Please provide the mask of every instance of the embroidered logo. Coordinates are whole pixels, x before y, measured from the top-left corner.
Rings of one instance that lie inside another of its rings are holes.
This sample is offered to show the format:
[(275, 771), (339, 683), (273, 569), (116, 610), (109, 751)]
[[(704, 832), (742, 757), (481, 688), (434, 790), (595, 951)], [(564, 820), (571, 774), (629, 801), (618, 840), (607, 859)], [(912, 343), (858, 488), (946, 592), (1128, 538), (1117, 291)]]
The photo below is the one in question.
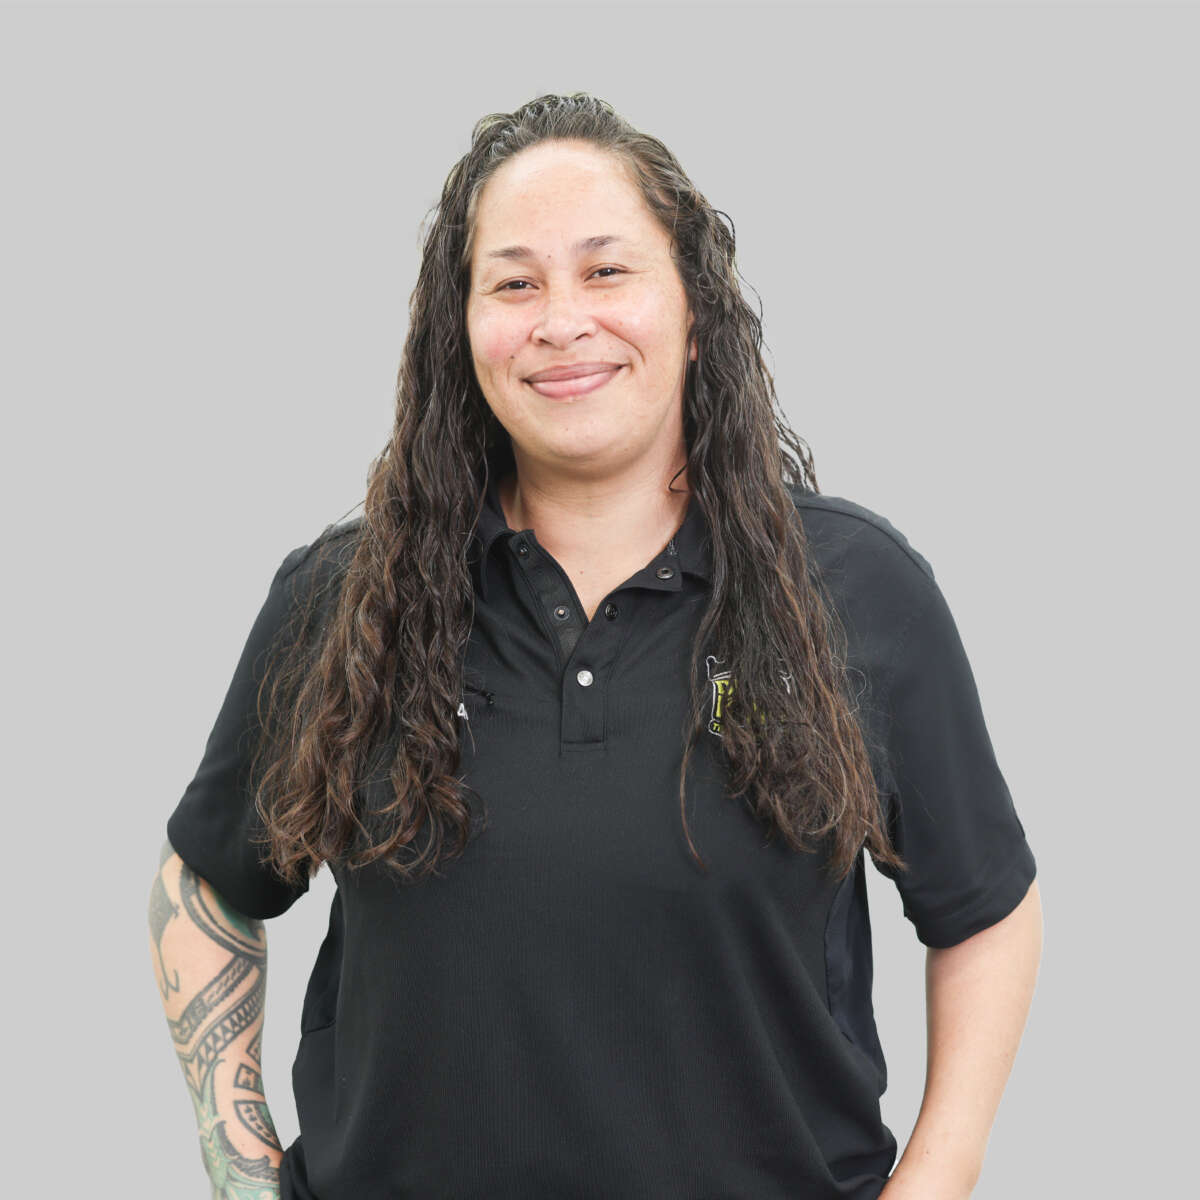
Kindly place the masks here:
[[(725, 707), (735, 689), (736, 683), (729, 670), (718, 670), (717, 666), (721, 660), (709, 654), (706, 658), (706, 675), (710, 690), (710, 715), (707, 727), (709, 732), (719, 737), (722, 733)], [(789, 696), (791, 678), (790, 674), (784, 671), (779, 675)]]
[(706, 670), (710, 691), (711, 704), (708, 731), (717, 736), (721, 736), (725, 701), (733, 691), (734, 683), (729, 670), (719, 671), (715, 669), (719, 660), (709, 654), (706, 658)]

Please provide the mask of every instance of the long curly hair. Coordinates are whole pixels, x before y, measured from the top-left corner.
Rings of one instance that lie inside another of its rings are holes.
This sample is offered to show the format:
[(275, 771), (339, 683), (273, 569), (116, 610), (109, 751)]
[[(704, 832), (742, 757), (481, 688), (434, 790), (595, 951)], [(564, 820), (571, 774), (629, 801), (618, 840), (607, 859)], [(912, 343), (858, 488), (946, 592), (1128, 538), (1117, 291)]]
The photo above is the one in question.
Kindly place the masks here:
[[(273, 643), (257, 698), (260, 736), (252, 764), (254, 804), (262, 823), (263, 858), (283, 880), (296, 884), (326, 861), (355, 869), (380, 859), (404, 881), (436, 870), (441, 857), (461, 854), (472, 834), (472, 812), (460, 767), (458, 707), (475, 600), (468, 551), (491, 469), (512, 459), (511, 441), (478, 386), (468, 342), (466, 310), (479, 195), (493, 172), (522, 150), (553, 138), (587, 142), (623, 165), (666, 232), (694, 317), (698, 359), (688, 362), (683, 401), (687, 479), (710, 530), (713, 585), (691, 655), (691, 716), (681, 735), (680, 812), (692, 858), (707, 870), (686, 826), (685, 781), (690, 757), (706, 725), (701, 647), (714, 646), (738, 683), (726, 702), (720, 748), (727, 765), (727, 795), (741, 797), (755, 818), (797, 852), (816, 852), (806, 839), (820, 839), (826, 867), (838, 881), (848, 875), (864, 842), (877, 862), (904, 869), (905, 863), (891, 844), (846, 668), (846, 636), (811, 560), (790, 487), (819, 494), (810, 450), (786, 423), (761, 353), (762, 324), (736, 285), (734, 236), (661, 141), (634, 128), (606, 102), (585, 93), (540, 96), (510, 113), (487, 114), (474, 127), (469, 151), (451, 168), (427, 231), (396, 390), (395, 425), (385, 449), (371, 464), (362, 516), (321, 536), (315, 557), (333, 568), (294, 573), (314, 581)], [(362, 785), (381, 770), (388, 774), (387, 801), (367, 812)]]

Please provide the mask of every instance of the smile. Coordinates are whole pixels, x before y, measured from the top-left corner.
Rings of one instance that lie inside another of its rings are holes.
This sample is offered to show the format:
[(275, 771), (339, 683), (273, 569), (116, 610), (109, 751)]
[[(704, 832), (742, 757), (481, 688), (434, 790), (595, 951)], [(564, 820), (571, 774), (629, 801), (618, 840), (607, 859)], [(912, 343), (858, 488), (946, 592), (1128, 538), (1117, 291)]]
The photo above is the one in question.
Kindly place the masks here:
[(612, 369), (572, 379), (534, 382), (529, 385), (540, 394), (551, 398), (560, 399), (586, 394), (602, 387), (623, 368), (617, 367)]

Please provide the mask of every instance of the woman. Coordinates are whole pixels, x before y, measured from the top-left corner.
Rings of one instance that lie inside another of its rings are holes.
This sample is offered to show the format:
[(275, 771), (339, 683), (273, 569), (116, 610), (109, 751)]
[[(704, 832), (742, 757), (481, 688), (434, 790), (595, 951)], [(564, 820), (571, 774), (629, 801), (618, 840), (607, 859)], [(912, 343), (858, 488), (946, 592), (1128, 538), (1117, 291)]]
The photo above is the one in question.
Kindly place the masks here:
[[(173, 1035), (192, 1092), (215, 1196), (375, 1197), (854, 1197), (965, 1197), (973, 1181), (1031, 995), (1040, 933), (1033, 856), (992, 752), (967, 659), (929, 564), (882, 515), (818, 491), (810, 455), (779, 414), (756, 320), (734, 282), (734, 239), (664, 146), (588, 95), (548, 96), (478, 123), (469, 153), (451, 170), (425, 249), (398, 386), (396, 430), (372, 470), (362, 518), (331, 527), (284, 558), (244, 650), (198, 771), (172, 815), (151, 903), (152, 945)], [(904, 1159), (878, 1111), (887, 1071), (873, 1021), (864, 853), (898, 885), (919, 938), (956, 981), (931, 994), (931, 1087)], [(262, 922), (289, 909), (323, 861), (337, 882), (327, 934), (308, 982), (293, 1080), (302, 1134), (285, 1152), (275, 1136), (258, 1071), (267, 946)], [(967, 1003), (982, 1021), (965, 1033), (958, 1018)]]

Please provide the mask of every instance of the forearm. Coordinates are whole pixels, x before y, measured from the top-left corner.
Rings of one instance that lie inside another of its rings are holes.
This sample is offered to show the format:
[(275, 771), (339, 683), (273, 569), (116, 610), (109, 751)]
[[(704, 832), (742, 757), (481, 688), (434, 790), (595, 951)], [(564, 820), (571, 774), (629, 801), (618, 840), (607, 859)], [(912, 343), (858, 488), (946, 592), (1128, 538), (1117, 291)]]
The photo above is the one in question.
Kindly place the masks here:
[(264, 1097), (261, 1070), (261, 1041), (264, 1017), (267, 951), (264, 924), (234, 911), (211, 886), (184, 863), (164, 844), (161, 868), (152, 887), (149, 905), (150, 948), (164, 1010), (195, 1112), (204, 1164), (211, 1181), (214, 1200), (279, 1200), (279, 1166), (283, 1153)]
[(903, 1154), (881, 1196), (881, 1200), (968, 1200), (981, 1172), (990, 1131), (1020, 1043), (1032, 999), (1042, 947), (1042, 914), (1036, 882), (1022, 903), (1008, 917), (956, 946), (926, 952), (927, 1060), (926, 1083), (919, 1116)]

